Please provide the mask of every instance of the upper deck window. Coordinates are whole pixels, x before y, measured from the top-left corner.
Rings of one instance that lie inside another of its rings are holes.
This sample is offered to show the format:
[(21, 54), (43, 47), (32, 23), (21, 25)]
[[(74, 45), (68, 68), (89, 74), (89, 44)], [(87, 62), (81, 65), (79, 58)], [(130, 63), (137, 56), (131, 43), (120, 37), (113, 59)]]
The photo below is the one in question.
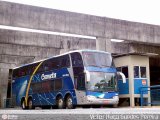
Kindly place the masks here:
[(83, 63), (82, 58), (80, 54), (81, 53), (75, 52), (77, 53), (71, 53), (72, 65), (74, 67), (78, 67), (83, 66)]
[(98, 52), (83, 52), (83, 57), (85, 66), (89, 66), (104, 67), (108, 67), (112, 66), (112, 59), (111, 54)]

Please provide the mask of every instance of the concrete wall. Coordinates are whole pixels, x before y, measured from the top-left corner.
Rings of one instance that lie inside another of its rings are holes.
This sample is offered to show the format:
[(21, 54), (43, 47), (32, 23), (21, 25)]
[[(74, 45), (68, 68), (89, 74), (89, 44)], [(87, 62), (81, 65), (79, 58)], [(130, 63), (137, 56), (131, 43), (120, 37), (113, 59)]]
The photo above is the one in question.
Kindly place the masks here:
[(94, 16), (90, 15), (75, 13), (64, 11), (57, 10), (38, 7), (24, 5), (12, 3), (5, 2), (1, 1), (0, 4), (0, 24), (2, 25), (6, 25), (19, 27), (23, 27), (37, 29), (53, 31), (59, 32), (72, 33), (84, 35), (88, 35), (98, 37), (102, 37), (110, 39), (112, 38), (123, 39), (128, 41), (141, 42), (145, 42), (149, 43), (154, 44), (160, 43), (159, 38), (160, 40), (160, 26), (158, 26), (146, 24), (134, 22), (131, 22), (123, 20), (114, 19), (103, 17)]

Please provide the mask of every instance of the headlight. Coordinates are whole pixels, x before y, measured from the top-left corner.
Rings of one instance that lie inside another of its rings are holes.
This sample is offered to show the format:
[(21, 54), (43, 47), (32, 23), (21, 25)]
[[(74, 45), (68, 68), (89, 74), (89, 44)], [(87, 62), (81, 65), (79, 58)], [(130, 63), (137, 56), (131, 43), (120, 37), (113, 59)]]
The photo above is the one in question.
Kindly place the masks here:
[(119, 99), (118, 96), (114, 96), (113, 99)]
[(118, 96), (118, 93), (116, 93), (115, 96)]

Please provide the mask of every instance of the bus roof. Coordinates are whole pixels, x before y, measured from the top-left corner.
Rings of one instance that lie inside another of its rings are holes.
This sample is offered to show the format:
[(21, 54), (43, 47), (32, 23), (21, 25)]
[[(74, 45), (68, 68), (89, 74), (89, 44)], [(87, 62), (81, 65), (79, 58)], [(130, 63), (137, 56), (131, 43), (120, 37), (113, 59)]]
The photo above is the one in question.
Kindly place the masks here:
[(59, 55), (54, 56), (44, 59), (37, 61), (31, 62), (33, 63), (25, 64), (14, 68), (12, 69), (17, 69), (23, 67), (37, 63), (47, 60), (57, 57), (58, 57), (72, 53), (77, 52), (98, 52), (110, 54), (111, 53), (103, 51), (95, 50), (84, 49), (82, 50), (73, 50)]

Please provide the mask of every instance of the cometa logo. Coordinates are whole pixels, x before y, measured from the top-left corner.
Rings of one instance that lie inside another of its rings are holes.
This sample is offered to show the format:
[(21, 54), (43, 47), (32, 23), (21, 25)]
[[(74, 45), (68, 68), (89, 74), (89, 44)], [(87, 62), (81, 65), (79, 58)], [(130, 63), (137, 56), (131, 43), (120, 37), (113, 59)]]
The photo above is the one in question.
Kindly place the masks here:
[(44, 80), (49, 79), (56, 78), (56, 73), (52, 73), (47, 75), (43, 74), (41, 75), (41, 79)]

